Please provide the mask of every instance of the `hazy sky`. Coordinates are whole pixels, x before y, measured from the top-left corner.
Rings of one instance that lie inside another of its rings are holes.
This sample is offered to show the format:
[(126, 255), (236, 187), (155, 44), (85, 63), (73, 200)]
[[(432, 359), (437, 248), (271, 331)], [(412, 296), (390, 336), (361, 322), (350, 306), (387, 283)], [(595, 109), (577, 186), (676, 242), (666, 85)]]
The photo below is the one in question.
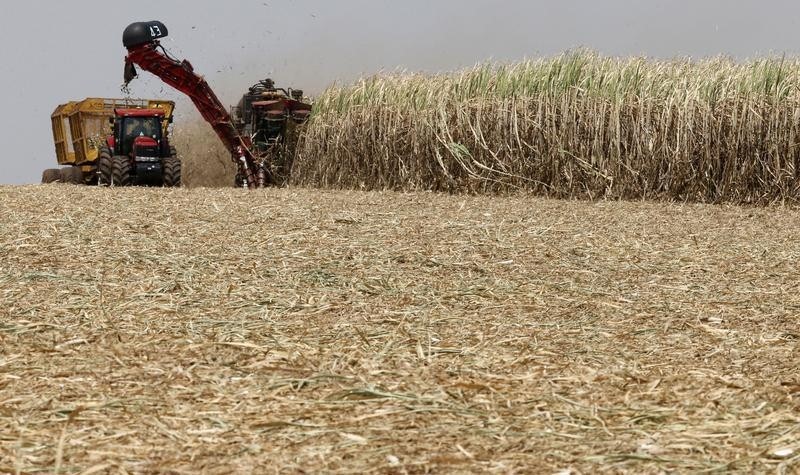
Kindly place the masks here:
[[(800, 49), (800, 2), (787, 0), (379, 0), (259, 0), (249, 1), (169, 0), (103, 1), (99, 0), (3, 1), (3, 26), (0, 30), (0, 92), (4, 111), (0, 119), (0, 184), (38, 183), (43, 169), (56, 165), (49, 116), (57, 104), (90, 96), (120, 97), (124, 54), (120, 34), (130, 22), (157, 19), (167, 24), (171, 36), (162, 42), (176, 57), (189, 59), (228, 105), (249, 85), (269, 75), (280, 84), (317, 92), (333, 81), (347, 81), (382, 70), (448, 70), (488, 60), (509, 60), (550, 55), (581, 45), (611, 55), (646, 55), (655, 57), (729, 55), (742, 58), (768, 53), (796, 55)], [(161, 97), (179, 100), (177, 122), (192, 112), (190, 103), (145, 72), (132, 86), (133, 97)]]

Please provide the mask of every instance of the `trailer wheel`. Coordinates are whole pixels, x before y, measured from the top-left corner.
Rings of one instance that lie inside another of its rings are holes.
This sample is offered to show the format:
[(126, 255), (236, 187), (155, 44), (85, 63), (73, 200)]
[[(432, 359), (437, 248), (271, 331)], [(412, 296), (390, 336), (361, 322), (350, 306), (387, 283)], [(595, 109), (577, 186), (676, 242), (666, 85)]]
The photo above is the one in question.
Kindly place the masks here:
[(53, 183), (62, 180), (62, 173), (60, 169), (45, 169), (42, 175), (42, 183), (45, 184)]
[(166, 187), (181, 187), (181, 162), (177, 157), (173, 156), (171, 157), (163, 158), (163, 185)]
[(71, 184), (78, 185), (83, 184), (83, 172), (79, 167), (75, 166), (71, 166), (61, 170), (62, 181), (67, 184)]
[(97, 163), (97, 180), (98, 186), (107, 186), (111, 184), (112, 164), (112, 156), (110, 150), (107, 146), (102, 146), (99, 151)]
[(111, 186), (130, 186), (132, 183), (132, 169), (131, 160), (126, 156), (116, 156), (112, 158), (111, 179)]

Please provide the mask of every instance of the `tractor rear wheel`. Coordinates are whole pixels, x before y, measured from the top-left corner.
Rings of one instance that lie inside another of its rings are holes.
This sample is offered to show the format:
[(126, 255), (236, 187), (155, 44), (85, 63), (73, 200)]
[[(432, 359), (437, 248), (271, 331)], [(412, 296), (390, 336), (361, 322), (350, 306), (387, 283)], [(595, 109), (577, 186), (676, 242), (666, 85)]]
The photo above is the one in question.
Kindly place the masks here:
[(83, 172), (79, 167), (75, 166), (71, 166), (61, 170), (62, 181), (67, 184), (71, 184), (78, 185), (83, 184)]
[(60, 169), (45, 169), (42, 175), (42, 183), (45, 184), (53, 183), (62, 180), (62, 173)]
[(177, 157), (173, 156), (171, 157), (163, 158), (163, 185), (166, 187), (181, 187), (181, 162)]
[(110, 149), (106, 146), (102, 146), (99, 151), (97, 162), (97, 182), (99, 186), (107, 186), (111, 184), (112, 164), (112, 157)]
[(111, 186), (130, 186), (133, 180), (131, 160), (126, 156), (116, 156), (112, 158), (111, 179)]

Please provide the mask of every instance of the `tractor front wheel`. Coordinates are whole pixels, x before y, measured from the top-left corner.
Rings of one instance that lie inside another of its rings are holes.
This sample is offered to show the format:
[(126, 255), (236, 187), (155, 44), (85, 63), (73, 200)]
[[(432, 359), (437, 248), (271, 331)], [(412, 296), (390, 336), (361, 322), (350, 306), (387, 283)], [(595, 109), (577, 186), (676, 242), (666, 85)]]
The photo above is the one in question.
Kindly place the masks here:
[(62, 173), (60, 169), (45, 169), (42, 175), (42, 183), (45, 184), (53, 183), (62, 180)]
[(130, 158), (126, 156), (116, 156), (112, 158), (111, 177), (111, 186), (131, 186), (133, 179), (132, 166)]
[(107, 186), (111, 184), (112, 176), (112, 157), (110, 149), (106, 146), (100, 147), (100, 149), (97, 161), (97, 182), (99, 186)]
[(163, 185), (166, 187), (181, 187), (181, 162), (176, 156), (172, 156), (163, 159)]

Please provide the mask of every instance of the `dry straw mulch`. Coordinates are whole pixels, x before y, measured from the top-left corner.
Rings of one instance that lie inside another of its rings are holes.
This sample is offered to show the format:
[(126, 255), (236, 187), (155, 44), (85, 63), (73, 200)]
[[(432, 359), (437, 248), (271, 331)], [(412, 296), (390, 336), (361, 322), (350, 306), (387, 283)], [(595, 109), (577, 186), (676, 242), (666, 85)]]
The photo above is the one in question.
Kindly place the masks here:
[(412, 194), (335, 192), (288, 189), (251, 192), (240, 190), (97, 189), (58, 186), (0, 187), (0, 473), (176, 473), (319, 472), (517, 472), (564, 473), (692, 471), (793, 472), (800, 467), (800, 350), (798, 271), (800, 212), (792, 209), (550, 201), (523, 197), (497, 198)]
[(208, 124), (200, 119), (188, 119), (175, 126), (172, 141), (178, 151), (178, 155), (182, 162), (182, 180), (183, 186), (192, 187), (233, 187), (236, 171), (236, 164), (232, 161), (230, 152), (225, 147)]

